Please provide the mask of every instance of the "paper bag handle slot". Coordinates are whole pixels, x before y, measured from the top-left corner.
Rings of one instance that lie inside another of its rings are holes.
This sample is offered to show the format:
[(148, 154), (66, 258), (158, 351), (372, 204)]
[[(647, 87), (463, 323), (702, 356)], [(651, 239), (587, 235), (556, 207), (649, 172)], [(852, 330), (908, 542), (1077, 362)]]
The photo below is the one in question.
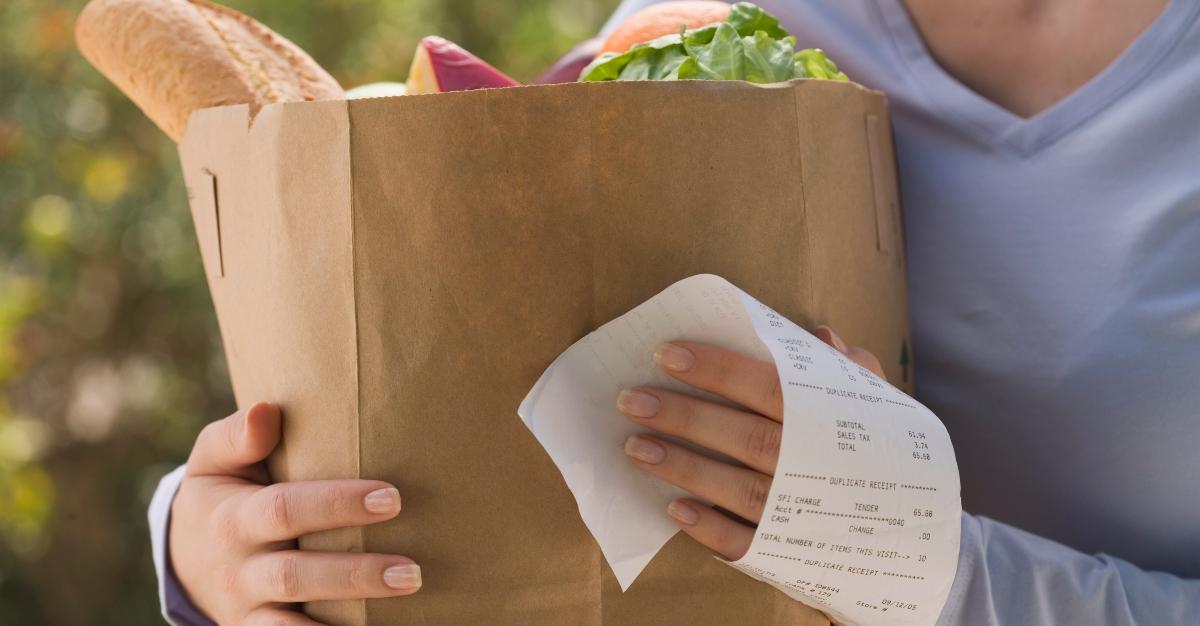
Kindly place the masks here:
[(880, 253), (887, 255), (896, 254), (898, 260), (899, 236), (898, 200), (895, 177), (895, 173), (888, 165), (892, 161), (884, 157), (884, 151), (889, 144), (884, 135), (888, 128), (876, 114), (866, 114), (866, 131), (874, 202), (877, 240), (877, 248)]
[(221, 230), (218, 185), (217, 177), (209, 168), (204, 168), (201, 173), (199, 188), (196, 191), (195, 204), (193, 211), (205, 267), (211, 277), (220, 278), (225, 276)]

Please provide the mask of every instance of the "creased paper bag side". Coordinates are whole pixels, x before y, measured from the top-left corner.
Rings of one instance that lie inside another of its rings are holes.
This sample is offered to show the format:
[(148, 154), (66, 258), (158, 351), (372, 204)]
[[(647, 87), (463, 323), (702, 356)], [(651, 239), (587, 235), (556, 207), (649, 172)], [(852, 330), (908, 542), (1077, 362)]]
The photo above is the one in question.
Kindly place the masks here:
[[(282, 448), (269, 459), (274, 480), (358, 478), (358, 393), (354, 307), (351, 277), (349, 123), (344, 102), (272, 105), (261, 110), (251, 125), (244, 105), (196, 111), (179, 150), (206, 269), (238, 404), (242, 409), (257, 401), (277, 401), (285, 413)], [(341, 551), (364, 548), (360, 529), (346, 529), (311, 535), (301, 539), (302, 548)], [(361, 601), (309, 606), (311, 614), (341, 624), (364, 624)], [(216, 194), (200, 193), (205, 185)]]

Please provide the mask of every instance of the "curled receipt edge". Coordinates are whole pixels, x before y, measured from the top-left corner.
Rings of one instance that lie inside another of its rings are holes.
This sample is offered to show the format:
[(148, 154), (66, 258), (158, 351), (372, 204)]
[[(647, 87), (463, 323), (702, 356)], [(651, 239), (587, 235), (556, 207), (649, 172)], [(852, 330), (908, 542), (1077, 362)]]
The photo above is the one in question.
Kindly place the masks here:
[(777, 364), (784, 401), (784, 425), (781, 452), (764, 513), (746, 556), (728, 564), (845, 624), (934, 624), (946, 601), (957, 569), (961, 516), (960, 483), (952, 445), (944, 426), (932, 412), (725, 280), (715, 275), (696, 275), (679, 282), (573, 344), (550, 365), (521, 404), (518, 413), (557, 465), (577, 502), (584, 522), (595, 538), (624, 591), (677, 530), (664, 513), (669, 501), (687, 494), (632, 467), (623, 451), (625, 439), (644, 430), (623, 416), (614, 406), (619, 390), (637, 386), (653, 386), (697, 395), (697, 391), (667, 377), (651, 362), (654, 349), (663, 342), (681, 340), (704, 342)]

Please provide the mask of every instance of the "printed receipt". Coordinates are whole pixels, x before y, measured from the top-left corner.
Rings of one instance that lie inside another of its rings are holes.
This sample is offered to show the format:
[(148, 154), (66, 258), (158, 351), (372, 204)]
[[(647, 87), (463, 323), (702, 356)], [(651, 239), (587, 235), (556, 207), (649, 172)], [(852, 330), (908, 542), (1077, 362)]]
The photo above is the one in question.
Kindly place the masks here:
[(632, 467), (622, 451), (626, 438), (642, 431), (614, 407), (620, 389), (642, 385), (698, 393), (661, 373), (651, 360), (654, 348), (674, 339), (703, 342), (776, 363), (784, 396), (783, 441), (766, 509), (746, 556), (728, 564), (845, 624), (935, 624), (948, 595), (957, 568), (961, 510), (959, 478), (952, 445), (943, 424), (927, 409), (720, 277), (700, 274), (681, 281), (575, 343), (551, 364), (519, 407), (519, 415), (553, 459), (577, 501), (584, 522), (595, 537), (623, 590), (627, 588), (677, 529), (665, 516), (666, 504), (685, 493)]

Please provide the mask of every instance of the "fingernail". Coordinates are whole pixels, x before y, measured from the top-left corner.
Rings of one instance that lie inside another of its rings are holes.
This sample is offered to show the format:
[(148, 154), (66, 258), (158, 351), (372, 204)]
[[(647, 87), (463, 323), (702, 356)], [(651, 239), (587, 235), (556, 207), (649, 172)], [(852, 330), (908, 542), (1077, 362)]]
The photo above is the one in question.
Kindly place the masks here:
[(401, 506), (400, 494), (396, 488), (383, 488), (368, 493), (364, 498), (364, 506), (368, 512), (379, 514), (399, 512)]
[(666, 452), (664, 448), (651, 440), (636, 436), (627, 439), (625, 447), (626, 454), (634, 458), (650, 464), (658, 464), (665, 458)]
[(386, 569), (383, 575), (384, 581), (387, 586), (394, 589), (414, 589), (422, 587), (422, 580), (420, 567), (415, 564), (397, 564)]
[(237, 422), (237, 432), (235, 441), (245, 449), (250, 445), (249, 437), (250, 433), (249, 423), (251, 411), (247, 410), (243, 415), (242, 419)]
[(685, 348), (672, 344), (661, 344), (654, 354), (654, 360), (661, 366), (671, 371), (678, 372), (688, 372), (694, 365), (695, 361), (695, 357), (693, 353)]
[(617, 402), (618, 409), (625, 413), (636, 417), (647, 418), (653, 417), (659, 412), (660, 402), (656, 396), (645, 392), (634, 390), (623, 390), (619, 395)]
[(672, 501), (667, 508), (668, 514), (674, 519), (683, 524), (690, 526), (696, 524), (699, 518), (699, 513), (692, 507), (680, 501)]

